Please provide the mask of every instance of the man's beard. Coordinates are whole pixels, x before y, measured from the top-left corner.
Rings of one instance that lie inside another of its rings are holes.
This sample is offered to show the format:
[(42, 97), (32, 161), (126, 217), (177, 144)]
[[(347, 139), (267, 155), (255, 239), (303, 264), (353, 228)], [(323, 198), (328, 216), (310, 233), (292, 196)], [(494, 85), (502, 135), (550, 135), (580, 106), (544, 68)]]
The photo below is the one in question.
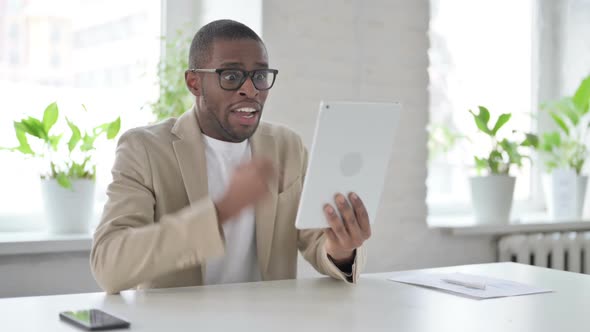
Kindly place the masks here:
[(205, 111), (209, 114), (209, 118), (213, 118), (214, 119), (209, 121), (213, 128), (211, 129), (216, 129), (217, 133), (226, 140), (232, 142), (238, 143), (250, 138), (255, 132), (259, 124), (260, 118), (252, 131), (244, 135), (240, 135), (232, 130), (229, 124), (229, 115), (227, 115), (224, 122), (219, 118), (217, 114), (209, 105), (204, 89), (203, 88), (202, 101), (203, 105), (206, 109)]

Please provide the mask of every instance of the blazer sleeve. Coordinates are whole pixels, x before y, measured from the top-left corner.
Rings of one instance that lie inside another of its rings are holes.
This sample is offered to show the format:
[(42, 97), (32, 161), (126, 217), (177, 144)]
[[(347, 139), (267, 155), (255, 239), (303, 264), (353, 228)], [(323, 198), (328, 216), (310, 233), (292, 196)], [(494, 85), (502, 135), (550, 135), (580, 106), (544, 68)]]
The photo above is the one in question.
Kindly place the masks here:
[(209, 258), (224, 255), (224, 242), (219, 225), (215, 206), (209, 198), (205, 198), (172, 214), (162, 216), (157, 223), (154, 219), (155, 200), (149, 159), (140, 131), (129, 131), (120, 138), (116, 151), (116, 156), (112, 172), (113, 180), (107, 190), (108, 199), (105, 205), (100, 223), (94, 234), (91, 256), (91, 270), (99, 286), (109, 293), (116, 293), (122, 290), (131, 288), (176, 270), (199, 264)]
[[(349, 283), (356, 283), (360, 273), (366, 262), (366, 254), (364, 246), (357, 248), (351, 274), (347, 274), (340, 270), (328, 257), (324, 244), (326, 237), (322, 230), (298, 230), (298, 247), (303, 256), (319, 273), (333, 277), (333, 278), (345, 281)], [(302, 179), (304, 179), (306, 173), (308, 160), (308, 152), (301, 142), (301, 146), (303, 158), (302, 173)]]

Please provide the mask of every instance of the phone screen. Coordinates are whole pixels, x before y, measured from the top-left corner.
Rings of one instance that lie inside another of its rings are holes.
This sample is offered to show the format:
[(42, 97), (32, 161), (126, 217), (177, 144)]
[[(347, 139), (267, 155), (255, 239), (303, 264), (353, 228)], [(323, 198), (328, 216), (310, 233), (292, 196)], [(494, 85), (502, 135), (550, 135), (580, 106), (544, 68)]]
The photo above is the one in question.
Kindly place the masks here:
[(89, 310), (69, 311), (60, 313), (60, 318), (88, 330), (104, 330), (122, 328), (129, 328), (130, 323), (107, 313), (97, 309), (87, 309)]

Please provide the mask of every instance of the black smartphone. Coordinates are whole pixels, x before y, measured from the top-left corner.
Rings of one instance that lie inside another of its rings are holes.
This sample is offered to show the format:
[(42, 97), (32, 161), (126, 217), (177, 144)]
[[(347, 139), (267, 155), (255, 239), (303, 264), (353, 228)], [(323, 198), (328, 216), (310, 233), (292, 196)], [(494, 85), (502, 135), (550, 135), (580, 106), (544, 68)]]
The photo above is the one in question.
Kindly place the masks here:
[(117, 329), (128, 328), (130, 327), (130, 323), (126, 321), (100, 310), (96, 309), (87, 309), (89, 310), (67, 311), (59, 313), (60, 319), (83, 329), (92, 331)]

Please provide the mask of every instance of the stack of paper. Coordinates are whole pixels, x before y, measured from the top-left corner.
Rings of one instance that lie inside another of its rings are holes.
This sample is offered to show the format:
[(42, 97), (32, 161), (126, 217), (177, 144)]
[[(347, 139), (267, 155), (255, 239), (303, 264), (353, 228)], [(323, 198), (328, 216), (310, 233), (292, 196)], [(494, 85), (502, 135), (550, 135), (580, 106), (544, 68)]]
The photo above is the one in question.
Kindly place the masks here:
[(390, 280), (405, 283), (435, 288), (465, 295), (471, 297), (481, 299), (542, 293), (552, 292), (552, 290), (527, 285), (507, 280), (492, 278), (481, 276), (459, 273), (449, 273), (445, 274), (439, 273), (409, 272), (402, 272), (389, 279)]

